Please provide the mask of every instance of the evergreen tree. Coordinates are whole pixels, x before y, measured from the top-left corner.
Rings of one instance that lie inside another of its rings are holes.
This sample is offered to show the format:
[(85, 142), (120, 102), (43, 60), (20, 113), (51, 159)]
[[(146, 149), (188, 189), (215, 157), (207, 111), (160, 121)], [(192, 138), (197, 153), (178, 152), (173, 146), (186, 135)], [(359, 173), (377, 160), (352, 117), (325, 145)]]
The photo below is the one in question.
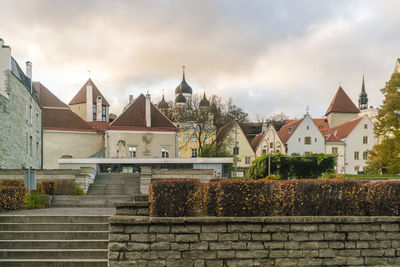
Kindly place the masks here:
[(381, 142), (373, 147), (373, 150), (369, 153), (367, 172), (374, 173), (386, 172), (391, 173), (400, 173), (400, 73), (396, 72), (392, 74), (391, 79), (387, 82), (385, 87), (381, 91), (385, 97), (383, 103), (378, 112), (377, 118), (377, 122), (375, 126), (375, 134), (379, 136), (381, 140)]

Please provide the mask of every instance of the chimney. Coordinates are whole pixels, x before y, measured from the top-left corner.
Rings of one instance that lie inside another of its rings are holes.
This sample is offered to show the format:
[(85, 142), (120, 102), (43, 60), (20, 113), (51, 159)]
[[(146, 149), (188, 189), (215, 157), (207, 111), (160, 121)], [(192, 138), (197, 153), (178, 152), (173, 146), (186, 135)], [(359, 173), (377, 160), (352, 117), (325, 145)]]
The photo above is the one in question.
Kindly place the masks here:
[(30, 80), (30, 87), (32, 90), (32, 63), (30, 61), (26, 61), (26, 75)]
[(147, 93), (146, 96), (145, 107), (146, 123), (146, 127), (151, 127), (151, 98), (149, 93)]
[(133, 99), (133, 95), (129, 95), (129, 103), (127, 104), (131, 104), (132, 103), (134, 98)]
[(7, 70), (11, 70), (11, 49), (9, 46), (5, 45), (3, 39), (0, 38), (0, 94), (3, 94), (3, 90), (4, 92), (6, 91), (5, 84), (6, 78), (5, 71)]
[(96, 121), (102, 121), (102, 98), (101, 96), (97, 96), (96, 101), (96, 106), (97, 110), (96, 115)]
[(93, 92), (91, 83), (89, 82), (86, 87), (86, 102), (87, 116), (86, 120), (89, 121), (93, 121)]

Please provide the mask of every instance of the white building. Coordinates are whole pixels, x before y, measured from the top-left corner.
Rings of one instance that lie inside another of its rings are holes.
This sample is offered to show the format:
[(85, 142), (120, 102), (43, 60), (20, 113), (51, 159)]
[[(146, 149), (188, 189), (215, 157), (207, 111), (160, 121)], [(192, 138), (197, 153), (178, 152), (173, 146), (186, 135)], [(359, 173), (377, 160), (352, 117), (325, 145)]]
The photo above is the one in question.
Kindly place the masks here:
[(255, 136), (251, 143), (251, 145), (257, 157), (263, 154), (278, 153), (286, 153), (286, 150), (284, 144), (280, 138), (275, 128), (271, 123), (266, 130), (259, 134)]

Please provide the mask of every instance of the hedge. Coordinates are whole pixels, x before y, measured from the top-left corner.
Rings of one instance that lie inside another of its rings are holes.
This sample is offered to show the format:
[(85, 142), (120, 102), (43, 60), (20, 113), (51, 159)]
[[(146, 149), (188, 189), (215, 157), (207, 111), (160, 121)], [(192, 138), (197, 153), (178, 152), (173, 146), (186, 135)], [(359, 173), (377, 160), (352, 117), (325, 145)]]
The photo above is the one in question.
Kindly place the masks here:
[[(255, 159), (252, 163), (249, 170), (249, 177), (253, 179), (260, 179), (266, 177), (269, 173), (277, 176), (282, 179), (286, 179), (290, 177), (303, 178), (317, 178), (325, 173), (330, 173), (334, 172), (336, 164), (336, 156), (330, 154), (318, 153), (312, 153), (308, 155), (302, 155), (294, 153), (290, 156), (279, 153), (275, 154), (265, 154)], [(270, 163), (270, 168), (268, 167)]]
[(201, 184), (198, 179), (164, 179), (150, 183), (150, 215), (158, 217), (195, 216), (294, 216), (400, 216), (400, 181), (367, 181), (337, 179), (315, 180), (285, 180), (223, 180), (205, 184)]
[[(32, 192), (39, 193), (45, 195), (80, 195), (84, 194), (83, 190), (71, 179), (64, 179), (62, 180), (47, 180), (39, 181), (38, 180), (36, 190)], [(0, 182), (0, 186), (17, 186), (24, 187), (24, 181), (20, 180), (4, 180)]]
[(17, 210), (26, 208), (26, 203), (28, 196), (28, 191), (26, 188), (18, 186), (4, 186), (0, 187), (0, 210), (4, 211), (5, 210)]

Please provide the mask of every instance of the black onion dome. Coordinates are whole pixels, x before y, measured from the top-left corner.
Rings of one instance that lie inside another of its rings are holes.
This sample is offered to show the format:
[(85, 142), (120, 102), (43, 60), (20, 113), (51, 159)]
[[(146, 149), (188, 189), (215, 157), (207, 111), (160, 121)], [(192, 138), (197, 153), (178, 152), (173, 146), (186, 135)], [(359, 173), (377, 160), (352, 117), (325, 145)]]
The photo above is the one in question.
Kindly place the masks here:
[(192, 89), (187, 83), (185, 79), (185, 73), (183, 73), (183, 77), (181, 83), (177, 86), (175, 90), (175, 94), (179, 94), (180, 92), (184, 94), (184, 93), (191, 94), (192, 94)]
[(169, 108), (169, 106), (167, 102), (165, 101), (164, 96), (163, 94), (162, 100), (159, 102), (158, 107), (162, 109)]
[(200, 107), (210, 107), (210, 103), (207, 99), (205, 93), (204, 93), (203, 97), (199, 104)]
[(181, 91), (175, 99), (175, 103), (186, 103), (186, 99), (183, 95)]

